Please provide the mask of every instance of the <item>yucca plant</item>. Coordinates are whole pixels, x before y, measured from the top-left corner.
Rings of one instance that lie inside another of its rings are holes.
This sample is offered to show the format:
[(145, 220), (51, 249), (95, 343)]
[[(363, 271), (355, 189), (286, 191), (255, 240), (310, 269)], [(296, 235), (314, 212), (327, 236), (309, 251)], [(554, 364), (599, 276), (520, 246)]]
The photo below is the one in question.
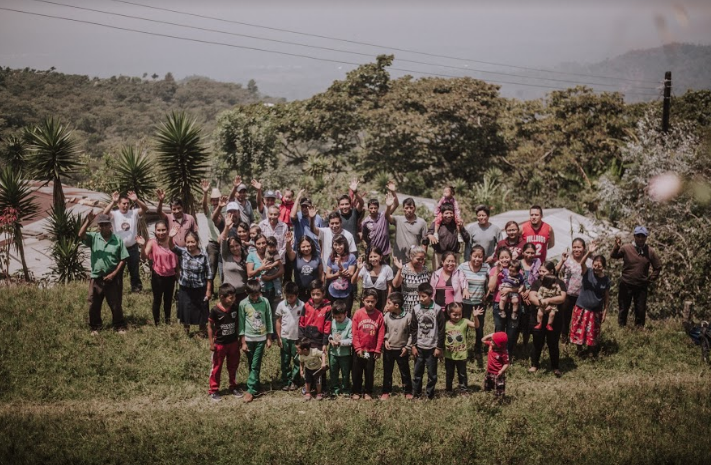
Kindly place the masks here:
[(115, 169), (117, 181), (117, 191), (125, 193), (131, 191), (135, 192), (140, 199), (144, 199), (155, 192), (157, 185), (154, 169), (154, 162), (150, 159), (145, 150), (138, 146), (124, 146), (121, 151), (115, 162)]
[(77, 236), (84, 219), (81, 214), (73, 214), (62, 205), (51, 208), (49, 217), (47, 231), (54, 240), (50, 253), (54, 261), (54, 265), (50, 268), (56, 282), (65, 283), (77, 280), (82, 280), (86, 278), (87, 270), (84, 264), (86, 256), (81, 246), (81, 242)]
[(6, 138), (4, 150), (0, 152), (4, 165), (11, 168), (17, 172), (21, 172), (25, 168), (26, 156), (26, 146), (22, 138), (12, 135), (11, 135)]
[(157, 154), (157, 162), (161, 179), (165, 185), (168, 198), (178, 198), (182, 200), (184, 208), (189, 214), (194, 214), (195, 208), (195, 198), (194, 193), (200, 190), (200, 182), (207, 174), (209, 163), (209, 155), (202, 143), (201, 136), (201, 131), (193, 119), (189, 118), (184, 112), (177, 113), (173, 112), (167, 118), (159, 127), (155, 137), (155, 147)]
[(54, 183), (53, 196), (53, 206), (64, 205), (65, 199), (61, 183), (63, 178), (71, 177), (79, 165), (79, 155), (76, 142), (72, 137), (72, 132), (57, 119), (50, 117), (35, 127), (28, 129), (25, 135), (29, 144), (28, 165), (33, 176), (39, 180)]
[(13, 221), (6, 221), (12, 224), (12, 238), (14, 245), (20, 256), (24, 277), (26, 281), (30, 281), (30, 276), (25, 258), (22, 231), (22, 223), (32, 219), (35, 217), (39, 209), (35, 202), (34, 193), (28, 181), (23, 179), (20, 171), (14, 170), (10, 167), (6, 167), (0, 173), (0, 211), (5, 212), (4, 215), (11, 215)]

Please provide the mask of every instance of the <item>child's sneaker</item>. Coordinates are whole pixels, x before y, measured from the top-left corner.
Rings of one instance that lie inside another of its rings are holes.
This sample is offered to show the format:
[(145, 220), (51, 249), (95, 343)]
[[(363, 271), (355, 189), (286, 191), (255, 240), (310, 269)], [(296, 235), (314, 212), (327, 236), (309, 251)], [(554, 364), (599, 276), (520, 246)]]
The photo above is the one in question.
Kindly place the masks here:
[(380, 396), (380, 400), (389, 400), (390, 396), (390, 394), (388, 393), (384, 393)]
[(364, 400), (372, 400), (372, 396), (368, 394), (365, 394), (363, 397)]
[(243, 401), (246, 403), (252, 402), (254, 400), (254, 396), (249, 392), (245, 392), (243, 397)]
[(282, 390), (283, 391), (288, 391), (292, 390), (292, 383), (289, 383), (283, 387)]
[(322, 399), (324, 398), (323, 394), (320, 393), (316, 395), (315, 399), (318, 401), (324, 400)]
[(303, 396), (304, 401), (307, 402), (311, 400), (312, 398), (311, 394), (309, 393)]
[(351, 399), (354, 400), (360, 400), (361, 396), (357, 394), (352, 394)]
[(236, 397), (236, 398), (240, 398), (244, 397), (244, 392), (241, 390), (236, 388), (231, 391), (232, 395)]
[(538, 323), (538, 324), (534, 326), (534, 329), (539, 330), (542, 328), (542, 323)]
[(405, 394), (406, 401), (407, 400), (413, 400), (414, 398), (414, 396), (410, 393), (409, 393)]
[(547, 325), (546, 326), (546, 330), (552, 332), (554, 331), (553, 327), (549, 324)]
[(211, 393), (209, 396), (212, 401), (214, 402), (218, 402), (222, 400), (221, 396), (217, 393)]

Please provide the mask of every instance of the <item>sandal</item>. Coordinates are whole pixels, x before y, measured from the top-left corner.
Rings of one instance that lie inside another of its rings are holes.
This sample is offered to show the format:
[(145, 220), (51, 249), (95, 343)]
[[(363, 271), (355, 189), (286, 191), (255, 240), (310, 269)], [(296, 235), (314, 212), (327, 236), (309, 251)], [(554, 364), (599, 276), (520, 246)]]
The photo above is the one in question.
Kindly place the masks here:
[(536, 373), (538, 370), (538, 368), (533, 366), (528, 369), (529, 374), (530, 373)]

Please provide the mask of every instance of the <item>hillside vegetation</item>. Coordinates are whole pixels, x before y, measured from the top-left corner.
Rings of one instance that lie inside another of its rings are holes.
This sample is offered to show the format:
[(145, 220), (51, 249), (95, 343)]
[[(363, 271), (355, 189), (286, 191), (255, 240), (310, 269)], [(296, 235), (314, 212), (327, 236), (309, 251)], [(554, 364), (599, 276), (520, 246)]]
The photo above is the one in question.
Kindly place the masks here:
[[(248, 405), (226, 394), (222, 402), (214, 403), (207, 396), (210, 354), (206, 340), (186, 337), (179, 325), (153, 327), (149, 294), (125, 296), (124, 307), (130, 328), (124, 336), (108, 330), (93, 338), (87, 328), (86, 288), (81, 283), (44, 290), (24, 286), (2, 289), (0, 329), (0, 463), (214, 463), (324, 464), (541, 463), (707, 463), (711, 458), (711, 436), (707, 433), (711, 417), (711, 372), (676, 320), (649, 322), (647, 331), (618, 330), (613, 313), (603, 327), (601, 355), (596, 359), (577, 357), (571, 347), (563, 347), (560, 380), (549, 371), (546, 352), (538, 375), (528, 374), (527, 349), (517, 349), (508, 379), (506, 403), (499, 405), (490, 395), (479, 390), (484, 374), (481, 362), (468, 363), (471, 396), (450, 398), (439, 395), (432, 401), (406, 401), (399, 391), (390, 401), (352, 401), (343, 399), (304, 403), (298, 393), (283, 393), (275, 381), (279, 370), (278, 347), (268, 349), (261, 374), (267, 393)], [(375, 385), (379, 393), (383, 365), (378, 362)], [(244, 360), (238, 372), (238, 383), (246, 382)], [(441, 365), (438, 388), (442, 389), (444, 371)], [(491, 315), (487, 315), (487, 330), (491, 329)]]

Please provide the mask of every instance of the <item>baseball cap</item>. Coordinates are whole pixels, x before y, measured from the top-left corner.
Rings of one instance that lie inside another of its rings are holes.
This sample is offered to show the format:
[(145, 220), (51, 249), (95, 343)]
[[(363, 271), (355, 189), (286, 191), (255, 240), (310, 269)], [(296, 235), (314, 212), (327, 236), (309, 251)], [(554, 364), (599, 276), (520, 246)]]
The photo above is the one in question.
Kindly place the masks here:
[(226, 209), (227, 212), (232, 211), (239, 211), (240, 209), (239, 204), (236, 202), (231, 202), (227, 204)]
[(275, 192), (272, 190), (268, 190), (264, 193), (263, 197), (266, 198), (275, 198), (277, 197)]
[(217, 198), (219, 199), (221, 196), (220, 190), (217, 188), (213, 188), (211, 192), (210, 198), (212, 199)]
[(633, 234), (636, 235), (641, 235), (648, 236), (648, 230), (643, 226), (639, 225), (635, 227), (634, 230)]
[(237, 187), (236, 189), (238, 192), (243, 190), (247, 190), (247, 186), (243, 183), (240, 183)]
[(504, 332), (495, 332), (492, 337), (492, 341), (495, 343), (498, 348), (502, 348), (506, 347), (508, 340), (507, 334)]
[(302, 200), (301, 198), (300, 205), (301, 205), (304, 206), (302, 205), (312, 206), (312, 204), (311, 200), (307, 198), (303, 198)]
[(111, 223), (112, 221), (111, 217), (109, 215), (103, 214), (101, 214), (97, 216), (97, 224), (106, 223)]

